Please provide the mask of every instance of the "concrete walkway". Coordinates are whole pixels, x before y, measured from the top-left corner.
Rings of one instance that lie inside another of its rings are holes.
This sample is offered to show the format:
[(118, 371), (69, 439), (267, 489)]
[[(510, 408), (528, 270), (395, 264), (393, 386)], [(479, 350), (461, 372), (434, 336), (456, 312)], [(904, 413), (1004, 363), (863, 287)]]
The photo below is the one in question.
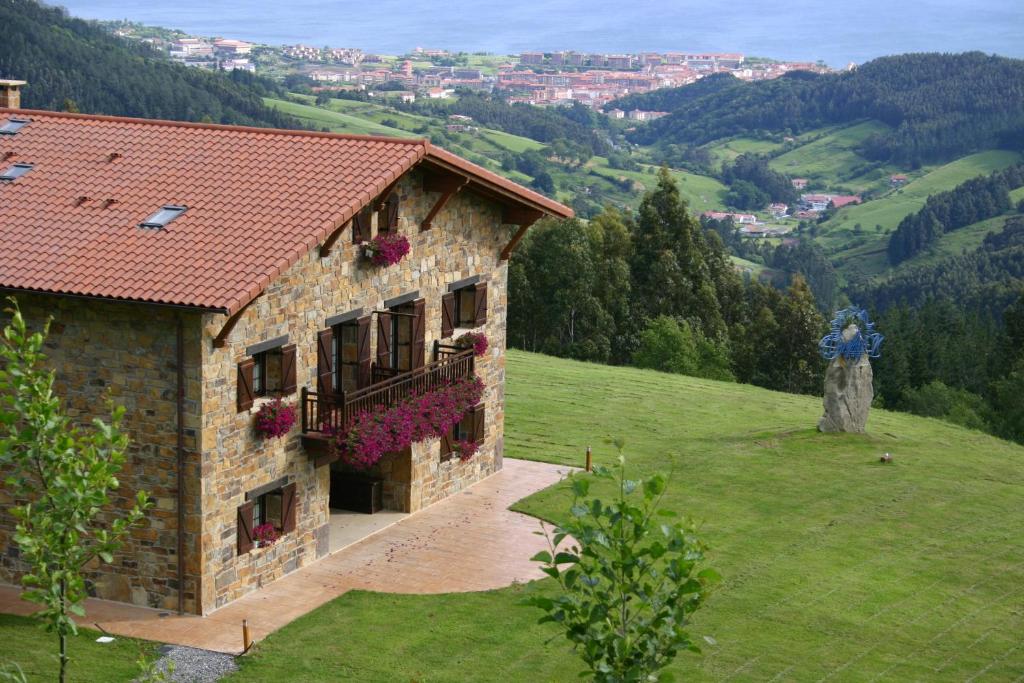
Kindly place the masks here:
[[(481, 591), (544, 577), (529, 558), (546, 546), (544, 539), (532, 533), (540, 529), (537, 519), (507, 510), (511, 504), (562, 479), (572, 468), (505, 458), (503, 470), (444, 501), (409, 516), (353, 545), (299, 570), (204, 617), (176, 615), (94, 598), (86, 602), (87, 617), (76, 620), (83, 626), (100, 625), (104, 630), (120, 635), (235, 654), (243, 650), (241, 623), (246, 618), (253, 640), (259, 640), (301, 616), (352, 589), (397, 593), (437, 593)], [(19, 599), (19, 588), (0, 585), (0, 612), (29, 615), (36, 606)]]

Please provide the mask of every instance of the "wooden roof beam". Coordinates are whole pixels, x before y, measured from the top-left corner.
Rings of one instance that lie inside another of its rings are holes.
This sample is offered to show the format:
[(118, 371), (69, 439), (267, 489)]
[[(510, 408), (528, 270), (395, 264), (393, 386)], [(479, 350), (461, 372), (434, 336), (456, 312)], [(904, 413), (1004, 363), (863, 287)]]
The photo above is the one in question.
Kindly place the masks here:
[(254, 304), (262, 295), (261, 293), (229, 317), (225, 324), (213, 342), (213, 348), (223, 348), (226, 344), (227, 337), (232, 332), (238, 321), (248, 308)]
[(504, 261), (509, 259), (513, 250), (525, 235), (527, 231), (534, 223), (545, 215), (542, 211), (535, 209), (529, 209), (518, 207), (507, 206), (503, 208), (503, 215), (502, 219), (503, 223), (518, 225), (520, 226), (507, 245), (505, 246), (500, 255), (500, 259)]
[(421, 224), (420, 230), (425, 231), (430, 229), (435, 218), (453, 196), (469, 183), (469, 179), (463, 176), (453, 175), (436, 175), (428, 172), (424, 177), (424, 190), (430, 192), (440, 192), (441, 194)]

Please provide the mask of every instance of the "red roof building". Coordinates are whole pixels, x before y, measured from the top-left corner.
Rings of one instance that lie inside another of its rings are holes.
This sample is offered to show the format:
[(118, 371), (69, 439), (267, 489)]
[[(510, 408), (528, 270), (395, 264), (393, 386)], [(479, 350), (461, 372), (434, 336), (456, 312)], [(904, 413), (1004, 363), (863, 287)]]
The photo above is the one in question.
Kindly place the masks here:
[[(0, 287), (14, 296), (32, 330), (51, 322), (45, 361), (54, 372), (54, 389), (76, 423), (109, 418), (109, 399), (125, 408), (123, 426), (130, 443), (115, 506), (143, 492), (157, 503), (114, 561), (88, 571), (97, 597), (188, 613), (207, 614), (349, 543), (331, 510), (413, 512), (455, 494), (502, 468), (508, 257), (531, 224), (544, 216), (571, 217), (570, 209), (424, 141), (3, 109), (0, 113)], [(358, 434), (360, 420), (393, 419), (412, 400), (447, 400), (447, 415), (382, 448), (336, 446), (340, 436)], [(14, 552), (13, 518), (0, 506), (0, 581), (16, 583), (27, 569)], [(4, 81), (0, 108), (16, 100), (20, 82)], [(479, 356), (467, 340), (484, 336), (489, 346)]]

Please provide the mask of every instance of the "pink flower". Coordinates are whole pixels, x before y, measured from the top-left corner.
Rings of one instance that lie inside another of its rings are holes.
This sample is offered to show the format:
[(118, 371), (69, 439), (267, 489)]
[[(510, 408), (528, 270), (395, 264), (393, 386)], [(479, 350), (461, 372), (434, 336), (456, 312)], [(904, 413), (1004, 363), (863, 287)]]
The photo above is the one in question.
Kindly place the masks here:
[(270, 522), (256, 526), (253, 530), (253, 535), (255, 539), (259, 541), (260, 546), (271, 546), (278, 538), (278, 534), (276, 529)]
[(296, 421), (296, 412), (293, 406), (284, 404), (279, 397), (270, 402), (263, 404), (257, 413), (255, 421), (255, 428), (258, 434), (265, 438), (276, 438), (286, 435), (294, 425)]
[(472, 459), (472, 458), (478, 451), (478, 445), (475, 441), (469, 440), (458, 440), (455, 444), (455, 449), (458, 453), (461, 461), (466, 462)]
[(376, 266), (388, 266), (396, 264), (410, 251), (410, 244), (406, 236), (396, 233), (380, 233), (363, 245), (364, 255)]
[(412, 444), (439, 438), (450, 431), (480, 400), (483, 394), (483, 381), (476, 377), (450, 382), (422, 394), (414, 394), (394, 406), (363, 412), (356, 416), (348, 430), (335, 435), (336, 444), (343, 461), (357, 469), (369, 469), (387, 453), (399, 451)]
[(484, 333), (472, 332), (467, 332), (456, 339), (455, 344), (462, 347), (474, 349), (474, 355), (478, 357), (484, 355), (490, 345), (487, 337)]

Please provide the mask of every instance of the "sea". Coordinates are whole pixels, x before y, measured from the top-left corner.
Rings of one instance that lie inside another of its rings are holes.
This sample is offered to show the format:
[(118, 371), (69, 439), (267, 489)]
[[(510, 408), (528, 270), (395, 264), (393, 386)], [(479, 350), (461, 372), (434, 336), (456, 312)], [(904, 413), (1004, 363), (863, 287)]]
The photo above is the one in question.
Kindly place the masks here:
[(433, 1), (383, 0), (148, 0), (134, 3), (121, 0), (60, 0), (73, 16), (95, 19), (122, 19), (182, 30), (194, 35), (227, 37), (262, 43), (362, 48), (371, 53), (400, 54), (417, 47), (500, 54), (565, 50), (608, 53), (683, 51), (736, 52), (779, 59), (823, 62), (836, 67), (897, 53), (979, 51), (1024, 58), (1024, 0), (788, 0), (784, 2), (760, 2), (753, 0), (437, 0)]

